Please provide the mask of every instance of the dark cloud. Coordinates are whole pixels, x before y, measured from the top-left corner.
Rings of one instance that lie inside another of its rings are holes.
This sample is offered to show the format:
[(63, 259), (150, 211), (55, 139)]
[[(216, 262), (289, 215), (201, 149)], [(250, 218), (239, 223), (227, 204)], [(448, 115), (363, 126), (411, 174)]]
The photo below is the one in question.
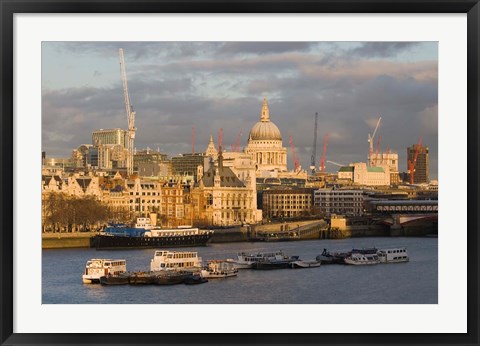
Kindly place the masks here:
[(359, 57), (364, 57), (368, 58), (379, 57), (383, 58), (386, 57), (394, 57), (401, 52), (410, 50), (419, 44), (418, 42), (367, 42), (358, 47), (350, 50), (350, 54)]

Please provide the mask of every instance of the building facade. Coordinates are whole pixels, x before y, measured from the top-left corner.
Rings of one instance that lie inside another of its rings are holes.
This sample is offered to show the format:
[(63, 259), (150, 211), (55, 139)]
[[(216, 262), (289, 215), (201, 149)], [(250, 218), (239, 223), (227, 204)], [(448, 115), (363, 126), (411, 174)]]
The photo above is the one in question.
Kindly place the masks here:
[(216, 161), (211, 161), (208, 168), (204, 171), (200, 167), (195, 187), (191, 193), (192, 205), (192, 211), (194, 222), (217, 226), (229, 226), (254, 223), (261, 221), (261, 210), (257, 210), (256, 192), (256, 188), (249, 176), (245, 176), (245, 183), (241, 181), (235, 172), (231, 168), (224, 165), (223, 160), (223, 154), (220, 152)]
[(276, 189), (264, 190), (262, 194), (262, 200), (263, 216), (266, 218), (289, 218), (309, 215), (312, 213), (313, 203), (313, 189), (305, 188), (292, 188), (290, 189)]
[(356, 216), (360, 216), (364, 214), (364, 192), (361, 190), (326, 189), (319, 189), (314, 191), (314, 207), (316, 211), (327, 216), (334, 214)]
[[(429, 182), (429, 148), (425, 146), (417, 145), (419, 144), (415, 144), (408, 148), (407, 149), (407, 162), (413, 162), (418, 149), (418, 154), (415, 166), (414, 173), (414, 178), (413, 180), (414, 184), (427, 183)], [(407, 171), (409, 170), (408, 163), (407, 165)]]

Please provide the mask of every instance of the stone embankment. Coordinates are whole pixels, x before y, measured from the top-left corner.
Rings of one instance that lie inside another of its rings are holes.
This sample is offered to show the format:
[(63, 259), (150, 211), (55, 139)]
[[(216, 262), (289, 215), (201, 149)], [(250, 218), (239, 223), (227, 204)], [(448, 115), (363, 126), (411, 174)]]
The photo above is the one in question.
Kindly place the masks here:
[(96, 232), (88, 232), (60, 233), (42, 233), (42, 248), (45, 249), (70, 248), (89, 248), (91, 245), (91, 240), (96, 234)]

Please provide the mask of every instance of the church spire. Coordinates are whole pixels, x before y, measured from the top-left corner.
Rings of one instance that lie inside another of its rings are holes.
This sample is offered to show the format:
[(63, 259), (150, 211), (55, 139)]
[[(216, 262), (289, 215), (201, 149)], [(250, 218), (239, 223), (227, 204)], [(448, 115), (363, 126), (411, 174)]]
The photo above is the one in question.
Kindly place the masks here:
[(269, 114), (269, 110), (267, 100), (265, 96), (264, 99), (261, 112), (261, 116), (260, 120), (263, 122), (269, 122), (270, 120)]
[(213, 139), (213, 135), (212, 137), (211, 135), (210, 140), (205, 153), (207, 157), (212, 157), (216, 158), (217, 155), (217, 151), (214, 144)]

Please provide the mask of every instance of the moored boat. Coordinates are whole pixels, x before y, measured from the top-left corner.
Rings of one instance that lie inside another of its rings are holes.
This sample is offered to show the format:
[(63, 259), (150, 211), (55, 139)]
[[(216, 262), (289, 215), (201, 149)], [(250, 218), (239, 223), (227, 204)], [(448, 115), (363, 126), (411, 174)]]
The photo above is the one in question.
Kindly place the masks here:
[(320, 267), (321, 263), (321, 261), (313, 260), (312, 261), (298, 260), (299, 261), (294, 261), (290, 263), (290, 267), (293, 269), (302, 268), (309, 268)]
[(113, 224), (106, 227), (104, 231), (97, 235), (93, 239), (93, 246), (98, 249), (133, 248), (148, 248), (171, 247), (194, 246), (202, 246), (206, 245), (213, 235), (213, 230), (200, 230), (199, 228), (188, 226), (180, 226), (177, 228), (165, 229), (152, 226), (149, 218), (139, 218), (133, 227), (123, 224)]
[(100, 277), (99, 281), (101, 285), (122, 285), (129, 284), (130, 280), (130, 274), (128, 273), (123, 273), (119, 275), (109, 275)]
[(163, 250), (155, 251), (153, 259), (151, 260), (150, 269), (152, 271), (184, 270), (189, 271), (199, 271), (202, 266), (202, 259), (199, 257), (197, 252), (187, 251), (177, 251), (179, 252)]
[(380, 263), (379, 257), (375, 254), (369, 254), (353, 253), (344, 259), (345, 264), (354, 265), (369, 265), (376, 264)]
[(289, 256), (287, 256), (281, 251), (274, 252), (261, 252), (248, 254), (244, 252), (239, 252), (236, 259), (226, 259), (227, 262), (233, 264), (234, 268), (239, 269), (250, 269), (257, 262), (263, 260), (279, 260), (284, 259)]
[(334, 252), (332, 253), (324, 249), (322, 253), (322, 254), (317, 256), (316, 259), (318, 261), (322, 264), (344, 264), (344, 259), (350, 254), (347, 252)]
[(224, 278), (237, 276), (238, 271), (233, 264), (223, 260), (210, 260), (207, 267), (201, 270), (201, 276), (208, 279), (220, 278)]
[(86, 264), (84, 273), (82, 276), (82, 280), (84, 284), (100, 283), (100, 278), (103, 276), (116, 276), (126, 272), (126, 260), (122, 259), (89, 259)]
[(208, 282), (208, 279), (203, 277), (200, 273), (191, 273), (191, 275), (185, 278), (184, 283), (186, 285), (193, 285), (200, 284)]
[(407, 262), (409, 261), (409, 257), (407, 249), (404, 247), (400, 247), (402, 248), (398, 248), (380, 249), (377, 253), (377, 254), (381, 263), (396, 263)]

